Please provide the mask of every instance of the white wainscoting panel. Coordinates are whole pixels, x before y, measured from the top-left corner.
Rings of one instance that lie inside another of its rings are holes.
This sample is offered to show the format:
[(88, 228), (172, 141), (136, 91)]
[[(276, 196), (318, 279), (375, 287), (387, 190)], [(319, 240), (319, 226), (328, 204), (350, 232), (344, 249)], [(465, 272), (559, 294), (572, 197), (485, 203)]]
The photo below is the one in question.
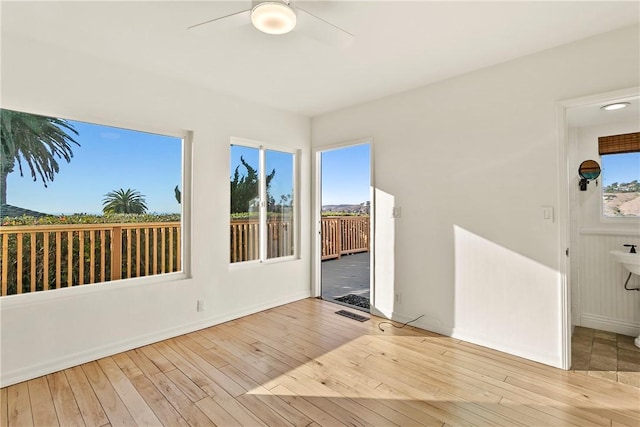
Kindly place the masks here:
[[(579, 234), (579, 278), (580, 324), (584, 326), (629, 335), (637, 335), (640, 331), (640, 291), (626, 291), (623, 286), (628, 276), (628, 272), (621, 264), (614, 261), (609, 252), (613, 250), (628, 250), (623, 244), (640, 244), (640, 232), (629, 230), (628, 232), (619, 230), (581, 229)], [(640, 287), (640, 276), (632, 275), (628, 287)]]

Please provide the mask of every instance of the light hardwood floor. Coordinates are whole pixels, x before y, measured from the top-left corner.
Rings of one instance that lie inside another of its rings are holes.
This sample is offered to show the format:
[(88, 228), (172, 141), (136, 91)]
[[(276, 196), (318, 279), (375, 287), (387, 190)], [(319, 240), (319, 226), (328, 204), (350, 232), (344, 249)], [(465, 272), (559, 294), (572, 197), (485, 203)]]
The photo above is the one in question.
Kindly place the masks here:
[(314, 299), (307, 299), (226, 323), (1, 389), (1, 426), (76, 426), (131, 426), (135, 425), (200, 426), (342, 426), (505, 425), (565, 426), (569, 425), (640, 426), (640, 389), (574, 372), (566, 372), (485, 348), (409, 327), (399, 330), (383, 324), (384, 332), (378, 329), (379, 317), (362, 323), (333, 314), (340, 306)]

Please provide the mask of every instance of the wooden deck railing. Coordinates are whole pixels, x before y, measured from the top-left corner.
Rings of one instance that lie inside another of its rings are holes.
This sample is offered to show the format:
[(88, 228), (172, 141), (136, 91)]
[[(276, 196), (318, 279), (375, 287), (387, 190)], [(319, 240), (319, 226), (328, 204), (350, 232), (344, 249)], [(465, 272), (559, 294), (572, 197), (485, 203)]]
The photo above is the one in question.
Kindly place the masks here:
[(343, 216), (339, 217), (323, 217), (321, 225), (322, 245), (322, 260), (338, 258), (345, 254), (350, 254), (369, 251), (369, 236), (370, 232), (369, 223), (369, 217), (359, 216)]
[(0, 227), (0, 245), (2, 257), (0, 261), (0, 296), (110, 281), (125, 278), (148, 276), (181, 270), (181, 233), (180, 222), (159, 222), (153, 223), (86, 224), (23, 226)]
[[(232, 263), (259, 259), (259, 219), (251, 219), (249, 220), (232, 220), (230, 226), (230, 259)], [(267, 259), (293, 255), (294, 243), (293, 227), (290, 221), (275, 219), (269, 219), (267, 223)]]
[[(347, 216), (322, 218), (322, 260), (337, 258), (347, 254), (369, 251), (369, 217)], [(230, 258), (232, 263), (259, 259), (259, 222), (256, 218), (251, 220), (232, 220), (230, 226)], [(293, 255), (293, 228), (289, 221), (271, 220), (267, 224), (267, 258)]]
[[(159, 222), (153, 223), (86, 224), (19, 226), (0, 227), (0, 296), (104, 282), (126, 278), (149, 276), (181, 270), (181, 222)], [(369, 251), (369, 217), (324, 217), (322, 221), (322, 260), (338, 258), (345, 254)], [(257, 220), (233, 220), (230, 229), (230, 247), (231, 263), (259, 259), (259, 224)], [(267, 257), (271, 258), (292, 255), (294, 251), (294, 237), (292, 224), (288, 221), (269, 220), (267, 224)]]

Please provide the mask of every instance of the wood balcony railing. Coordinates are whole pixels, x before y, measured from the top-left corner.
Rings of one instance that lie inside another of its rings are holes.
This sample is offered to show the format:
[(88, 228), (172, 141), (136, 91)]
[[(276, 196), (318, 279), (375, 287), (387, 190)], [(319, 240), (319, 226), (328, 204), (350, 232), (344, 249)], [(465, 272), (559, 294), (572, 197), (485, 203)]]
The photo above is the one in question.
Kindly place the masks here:
[[(248, 220), (231, 220), (230, 227), (230, 259), (231, 263), (255, 260), (259, 259), (259, 219), (250, 219)], [(290, 220), (270, 219), (267, 222), (267, 259), (294, 255), (294, 240), (293, 227)]]
[(322, 260), (338, 258), (345, 254), (350, 254), (369, 251), (370, 233), (370, 228), (369, 217), (361, 216), (341, 216), (339, 217), (323, 217), (321, 224), (322, 246)]
[[(322, 260), (340, 258), (342, 255), (369, 251), (369, 217), (349, 216), (322, 218)], [(259, 222), (256, 218), (249, 220), (232, 220), (230, 226), (230, 259), (232, 263), (259, 259)], [(269, 220), (267, 224), (267, 259), (292, 255), (294, 242), (293, 229), (289, 221), (284, 221), (279, 220)]]
[[(181, 271), (181, 222), (157, 222), (151, 223), (86, 224), (19, 226), (0, 226), (0, 296), (9, 295), (90, 284)], [(338, 258), (345, 254), (369, 251), (369, 217), (324, 217), (322, 221), (322, 260)], [(259, 259), (259, 224), (257, 220), (232, 220), (230, 228), (230, 261), (235, 262)], [(277, 219), (267, 221), (267, 258), (275, 258), (294, 254), (294, 234), (291, 222)]]
[(22, 226), (0, 227), (0, 245), (2, 257), (0, 261), (0, 296), (110, 281), (125, 278), (148, 276), (181, 270), (181, 231), (180, 222), (158, 222), (153, 223), (84, 224)]

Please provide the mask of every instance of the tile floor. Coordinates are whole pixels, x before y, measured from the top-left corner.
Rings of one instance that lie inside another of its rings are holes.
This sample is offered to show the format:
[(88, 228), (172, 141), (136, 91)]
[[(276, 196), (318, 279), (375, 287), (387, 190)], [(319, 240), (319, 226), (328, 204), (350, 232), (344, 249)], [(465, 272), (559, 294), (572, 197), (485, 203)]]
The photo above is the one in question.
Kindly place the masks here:
[(590, 375), (597, 376), (640, 388), (640, 349), (633, 344), (634, 337), (598, 330), (576, 326), (572, 336), (572, 371), (582, 371)]

